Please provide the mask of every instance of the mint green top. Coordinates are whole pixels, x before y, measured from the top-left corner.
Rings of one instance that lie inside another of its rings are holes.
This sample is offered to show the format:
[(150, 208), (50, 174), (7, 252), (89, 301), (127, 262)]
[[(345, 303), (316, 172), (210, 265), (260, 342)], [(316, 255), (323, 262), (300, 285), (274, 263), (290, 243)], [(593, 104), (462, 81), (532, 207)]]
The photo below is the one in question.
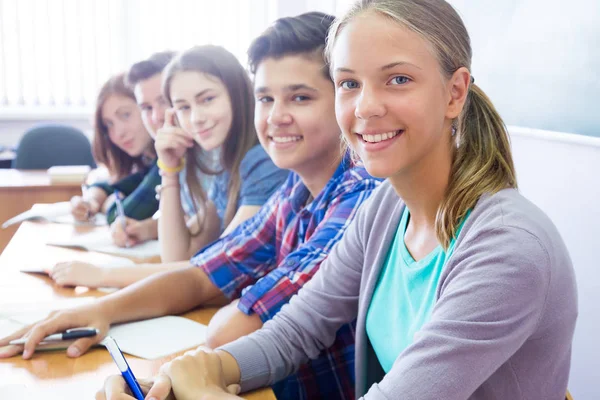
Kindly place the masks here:
[[(405, 207), (403, 214), (383, 267), (366, 316), (366, 332), (381, 366), (386, 373), (390, 371), (396, 359), (413, 341), (414, 336), (429, 319), (436, 301), (436, 292), (441, 274), (444, 266), (451, 255), (455, 244), (455, 237), (451, 241), (447, 252), (439, 245), (430, 253), (419, 261), (414, 260), (407, 248), (404, 239), (410, 214), (409, 210)], [(458, 236), (471, 210), (467, 214), (460, 224), (456, 234)]]

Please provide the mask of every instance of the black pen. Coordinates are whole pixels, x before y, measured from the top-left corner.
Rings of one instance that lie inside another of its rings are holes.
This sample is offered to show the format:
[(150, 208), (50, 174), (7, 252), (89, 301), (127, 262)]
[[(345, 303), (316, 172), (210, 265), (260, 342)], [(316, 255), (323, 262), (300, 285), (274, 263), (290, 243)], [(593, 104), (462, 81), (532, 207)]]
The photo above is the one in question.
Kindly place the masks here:
[[(59, 341), (72, 340), (87, 337), (91, 337), (96, 335), (100, 332), (94, 328), (77, 328), (73, 329), (70, 329), (62, 333), (53, 334), (46, 337), (41, 342), (55, 342)], [(25, 344), (28, 338), (21, 338), (9, 342), (9, 344), (14, 345), (20, 345)]]

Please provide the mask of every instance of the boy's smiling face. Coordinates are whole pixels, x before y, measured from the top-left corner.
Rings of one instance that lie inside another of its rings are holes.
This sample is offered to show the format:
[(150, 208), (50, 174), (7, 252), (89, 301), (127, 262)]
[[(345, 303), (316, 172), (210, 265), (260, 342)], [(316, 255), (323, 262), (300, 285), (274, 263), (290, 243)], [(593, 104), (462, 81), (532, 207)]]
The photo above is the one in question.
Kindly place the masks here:
[(337, 165), (340, 155), (341, 138), (335, 115), (334, 87), (332, 82), (325, 75), (323, 62), (304, 55), (291, 55), (278, 58), (266, 58), (257, 66), (254, 83), (256, 100), (255, 123), (260, 142), (276, 165), (281, 168), (289, 169), (299, 174), (303, 179), (324, 169), (331, 169), (331, 164)]

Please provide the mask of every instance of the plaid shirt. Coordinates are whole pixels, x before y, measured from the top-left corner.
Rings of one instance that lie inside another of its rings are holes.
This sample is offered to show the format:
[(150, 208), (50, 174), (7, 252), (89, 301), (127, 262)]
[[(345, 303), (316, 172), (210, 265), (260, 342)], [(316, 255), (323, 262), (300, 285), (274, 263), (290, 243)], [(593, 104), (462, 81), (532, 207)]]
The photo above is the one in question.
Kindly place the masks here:
[[(191, 262), (204, 270), (216, 286), (230, 299), (240, 297), (239, 309), (247, 314), (257, 313), (263, 322), (270, 320), (314, 275), (335, 244), (339, 241), (362, 203), (366, 200), (379, 183), (377, 179), (370, 177), (362, 167), (355, 167), (346, 156), (326, 186), (311, 203), (305, 206), (310, 194), (298, 175), (292, 173), (284, 184), (268, 201), (255, 216), (239, 226), (229, 235), (208, 246), (192, 258)], [(354, 399), (354, 324), (349, 324), (341, 328), (333, 345), (299, 369), (297, 373), (274, 385), (273, 388), (278, 398), (293, 399)]]
[[(159, 202), (156, 198), (156, 194), (155, 187), (161, 183), (161, 179), (156, 161), (152, 165), (142, 171), (137, 172), (130, 175), (111, 185), (107, 183), (97, 183), (90, 186), (94, 187), (98, 187), (105, 191), (108, 195), (112, 194), (116, 190), (120, 191), (125, 197), (122, 201), (124, 212), (127, 217), (137, 220), (143, 220), (152, 217), (159, 207)], [(117, 209), (114, 202), (107, 210), (107, 220), (110, 225), (117, 217)]]

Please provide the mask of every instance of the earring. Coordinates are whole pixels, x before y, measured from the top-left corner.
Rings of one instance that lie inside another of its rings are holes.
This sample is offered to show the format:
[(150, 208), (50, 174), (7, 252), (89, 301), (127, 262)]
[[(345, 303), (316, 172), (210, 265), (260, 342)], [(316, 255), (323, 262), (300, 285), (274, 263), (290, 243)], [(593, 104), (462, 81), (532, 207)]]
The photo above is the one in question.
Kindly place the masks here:
[(455, 125), (453, 124), (451, 128), (451, 135), (454, 136), (456, 135), (457, 129)]

